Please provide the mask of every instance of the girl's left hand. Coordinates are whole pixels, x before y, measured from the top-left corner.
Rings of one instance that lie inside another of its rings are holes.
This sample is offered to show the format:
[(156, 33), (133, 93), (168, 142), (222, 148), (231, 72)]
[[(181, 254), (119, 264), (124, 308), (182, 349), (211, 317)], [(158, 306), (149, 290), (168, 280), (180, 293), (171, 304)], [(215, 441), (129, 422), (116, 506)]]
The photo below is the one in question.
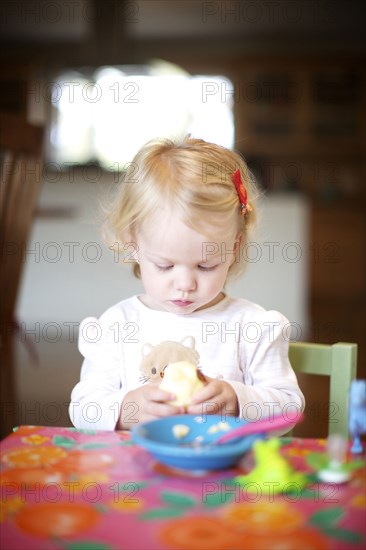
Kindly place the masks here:
[(219, 414), (222, 412), (230, 416), (238, 416), (239, 412), (238, 400), (235, 392), (231, 385), (222, 380), (210, 378), (206, 376), (207, 384), (195, 394), (192, 400), (191, 405), (187, 407), (187, 414)]

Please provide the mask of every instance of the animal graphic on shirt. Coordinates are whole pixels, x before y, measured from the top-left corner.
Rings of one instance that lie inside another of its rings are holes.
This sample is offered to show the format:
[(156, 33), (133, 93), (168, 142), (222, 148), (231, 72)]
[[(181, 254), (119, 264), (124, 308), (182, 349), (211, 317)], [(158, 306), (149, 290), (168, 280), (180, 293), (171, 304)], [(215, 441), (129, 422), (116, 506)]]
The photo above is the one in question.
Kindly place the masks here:
[(170, 341), (165, 341), (155, 346), (148, 344), (144, 345), (142, 351), (143, 355), (140, 367), (142, 375), (141, 380), (144, 382), (150, 381), (155, 382), (161, 380), (160, 388), (172, 393), (176, 394), (176, 399), (170, 403), (179, 406), (188, 406), (194, 393), (205, 385), (206, 380), (204, 376), (198, 368), (199, 362), (199, 355), (195, 348), (195, 341), (193, 337), (188, 337), (180, 342)]

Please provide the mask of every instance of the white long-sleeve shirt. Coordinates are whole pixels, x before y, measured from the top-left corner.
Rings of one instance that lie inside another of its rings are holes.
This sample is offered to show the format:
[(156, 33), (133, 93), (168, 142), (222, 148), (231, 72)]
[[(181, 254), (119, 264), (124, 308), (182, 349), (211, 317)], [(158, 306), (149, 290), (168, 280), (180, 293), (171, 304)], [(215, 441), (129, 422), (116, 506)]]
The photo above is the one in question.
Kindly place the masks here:
[[(189, 336), (194, 337), (200, 359), (199, 364), (203, 373), (210, 377), (221, 377), (232, 386), (236, 393), (241, 417), (252, 421), (275, 414), (304, 410), (304, 398), (288, 358), (290, 323), (283, 315), (276, 311), (267, 311), (260, 306), (244, 299), (235, 299), (227, 296), (215, 306), (185, 315), (177, 315), (167, 312), (150, 309), (141, 302), (138, 295), (120, 302), (106, 311), (99, 319), (87, 318), (81, 323), (79, 333), (79, 350), (85, 358), (82, 366), (80, 380), (72, 392), (69, 413), (73, 423), (78, 429), (87, 428), (113, 430), (118, 420), (123, 399), (126, 393), (142, 384), (140, 368), (144, 344), (148, 343), (154, 346), (164, 341), (175, 341), (180, 342)], [(134, 403), (125, 404), (133, 426)]]

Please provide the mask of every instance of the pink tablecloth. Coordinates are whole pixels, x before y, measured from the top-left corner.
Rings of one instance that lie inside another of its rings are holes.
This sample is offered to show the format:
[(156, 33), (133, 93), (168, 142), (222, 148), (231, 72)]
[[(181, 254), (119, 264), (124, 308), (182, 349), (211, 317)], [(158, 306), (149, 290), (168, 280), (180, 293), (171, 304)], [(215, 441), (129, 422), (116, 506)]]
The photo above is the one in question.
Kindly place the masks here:
[[(147, 452), (131, 443), (129, 434), (121, 432), (83, 432), (68, 428), (22, 426), (1, 443), (1, 474), (2, 494), (1, 517), (1, 549), (6, 550), (48, 549), (71, 550), (148, 550), (152, 549), (175, 550), (239, 550), (244, 549), (267, 550), (362, 549), (365, 543), (365, 470), (361, 468), (353, 472), (352, 478), (347, 484), (338, 485), (313, 481), (303, 490), (277, 496), (246, 492), (234, 478), (250, 469), (250, 456), (245, 458), (238, 468), (200, 476), (175, 472), (157, 463)], [(310, 454), (324, 451), (324, 440), (284, 439), (281, 453), (297, 471), (311, 473), (306, 461)]]

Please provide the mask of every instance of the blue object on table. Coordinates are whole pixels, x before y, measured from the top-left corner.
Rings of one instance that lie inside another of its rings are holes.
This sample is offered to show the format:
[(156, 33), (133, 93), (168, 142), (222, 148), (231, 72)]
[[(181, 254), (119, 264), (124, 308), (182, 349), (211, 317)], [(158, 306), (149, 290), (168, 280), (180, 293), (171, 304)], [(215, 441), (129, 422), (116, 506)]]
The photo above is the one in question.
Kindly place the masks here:
[[(255, 434), (221, 445), (210, 444), (209, 440), (212, 433), (212, 443), (217, 437), (218, 430), (225, 434), (225, 431), (247, 423), (247, 421), (228, 416), (224, 418), (220, 415), (190, 415), (186, 414), (166, 417), (141, 424), (132, 429), (132, 440), (149, 451), (158, 461), (168, 466), (180, 469), (202, 471), (224, 469), (235, 465), (246, 452), (250, 450), (256, 439), (263, 439), (264, 434)], [(206, 443), (199, 442), (204, 435)]]
[(362, 453), (363, 449), (361, 439), (361, 435), (366, 433), (366, 380), (355, 380), (351, 382), (349, 397), (349, 431), (353, 440), (350, 451), (355, 454)]

